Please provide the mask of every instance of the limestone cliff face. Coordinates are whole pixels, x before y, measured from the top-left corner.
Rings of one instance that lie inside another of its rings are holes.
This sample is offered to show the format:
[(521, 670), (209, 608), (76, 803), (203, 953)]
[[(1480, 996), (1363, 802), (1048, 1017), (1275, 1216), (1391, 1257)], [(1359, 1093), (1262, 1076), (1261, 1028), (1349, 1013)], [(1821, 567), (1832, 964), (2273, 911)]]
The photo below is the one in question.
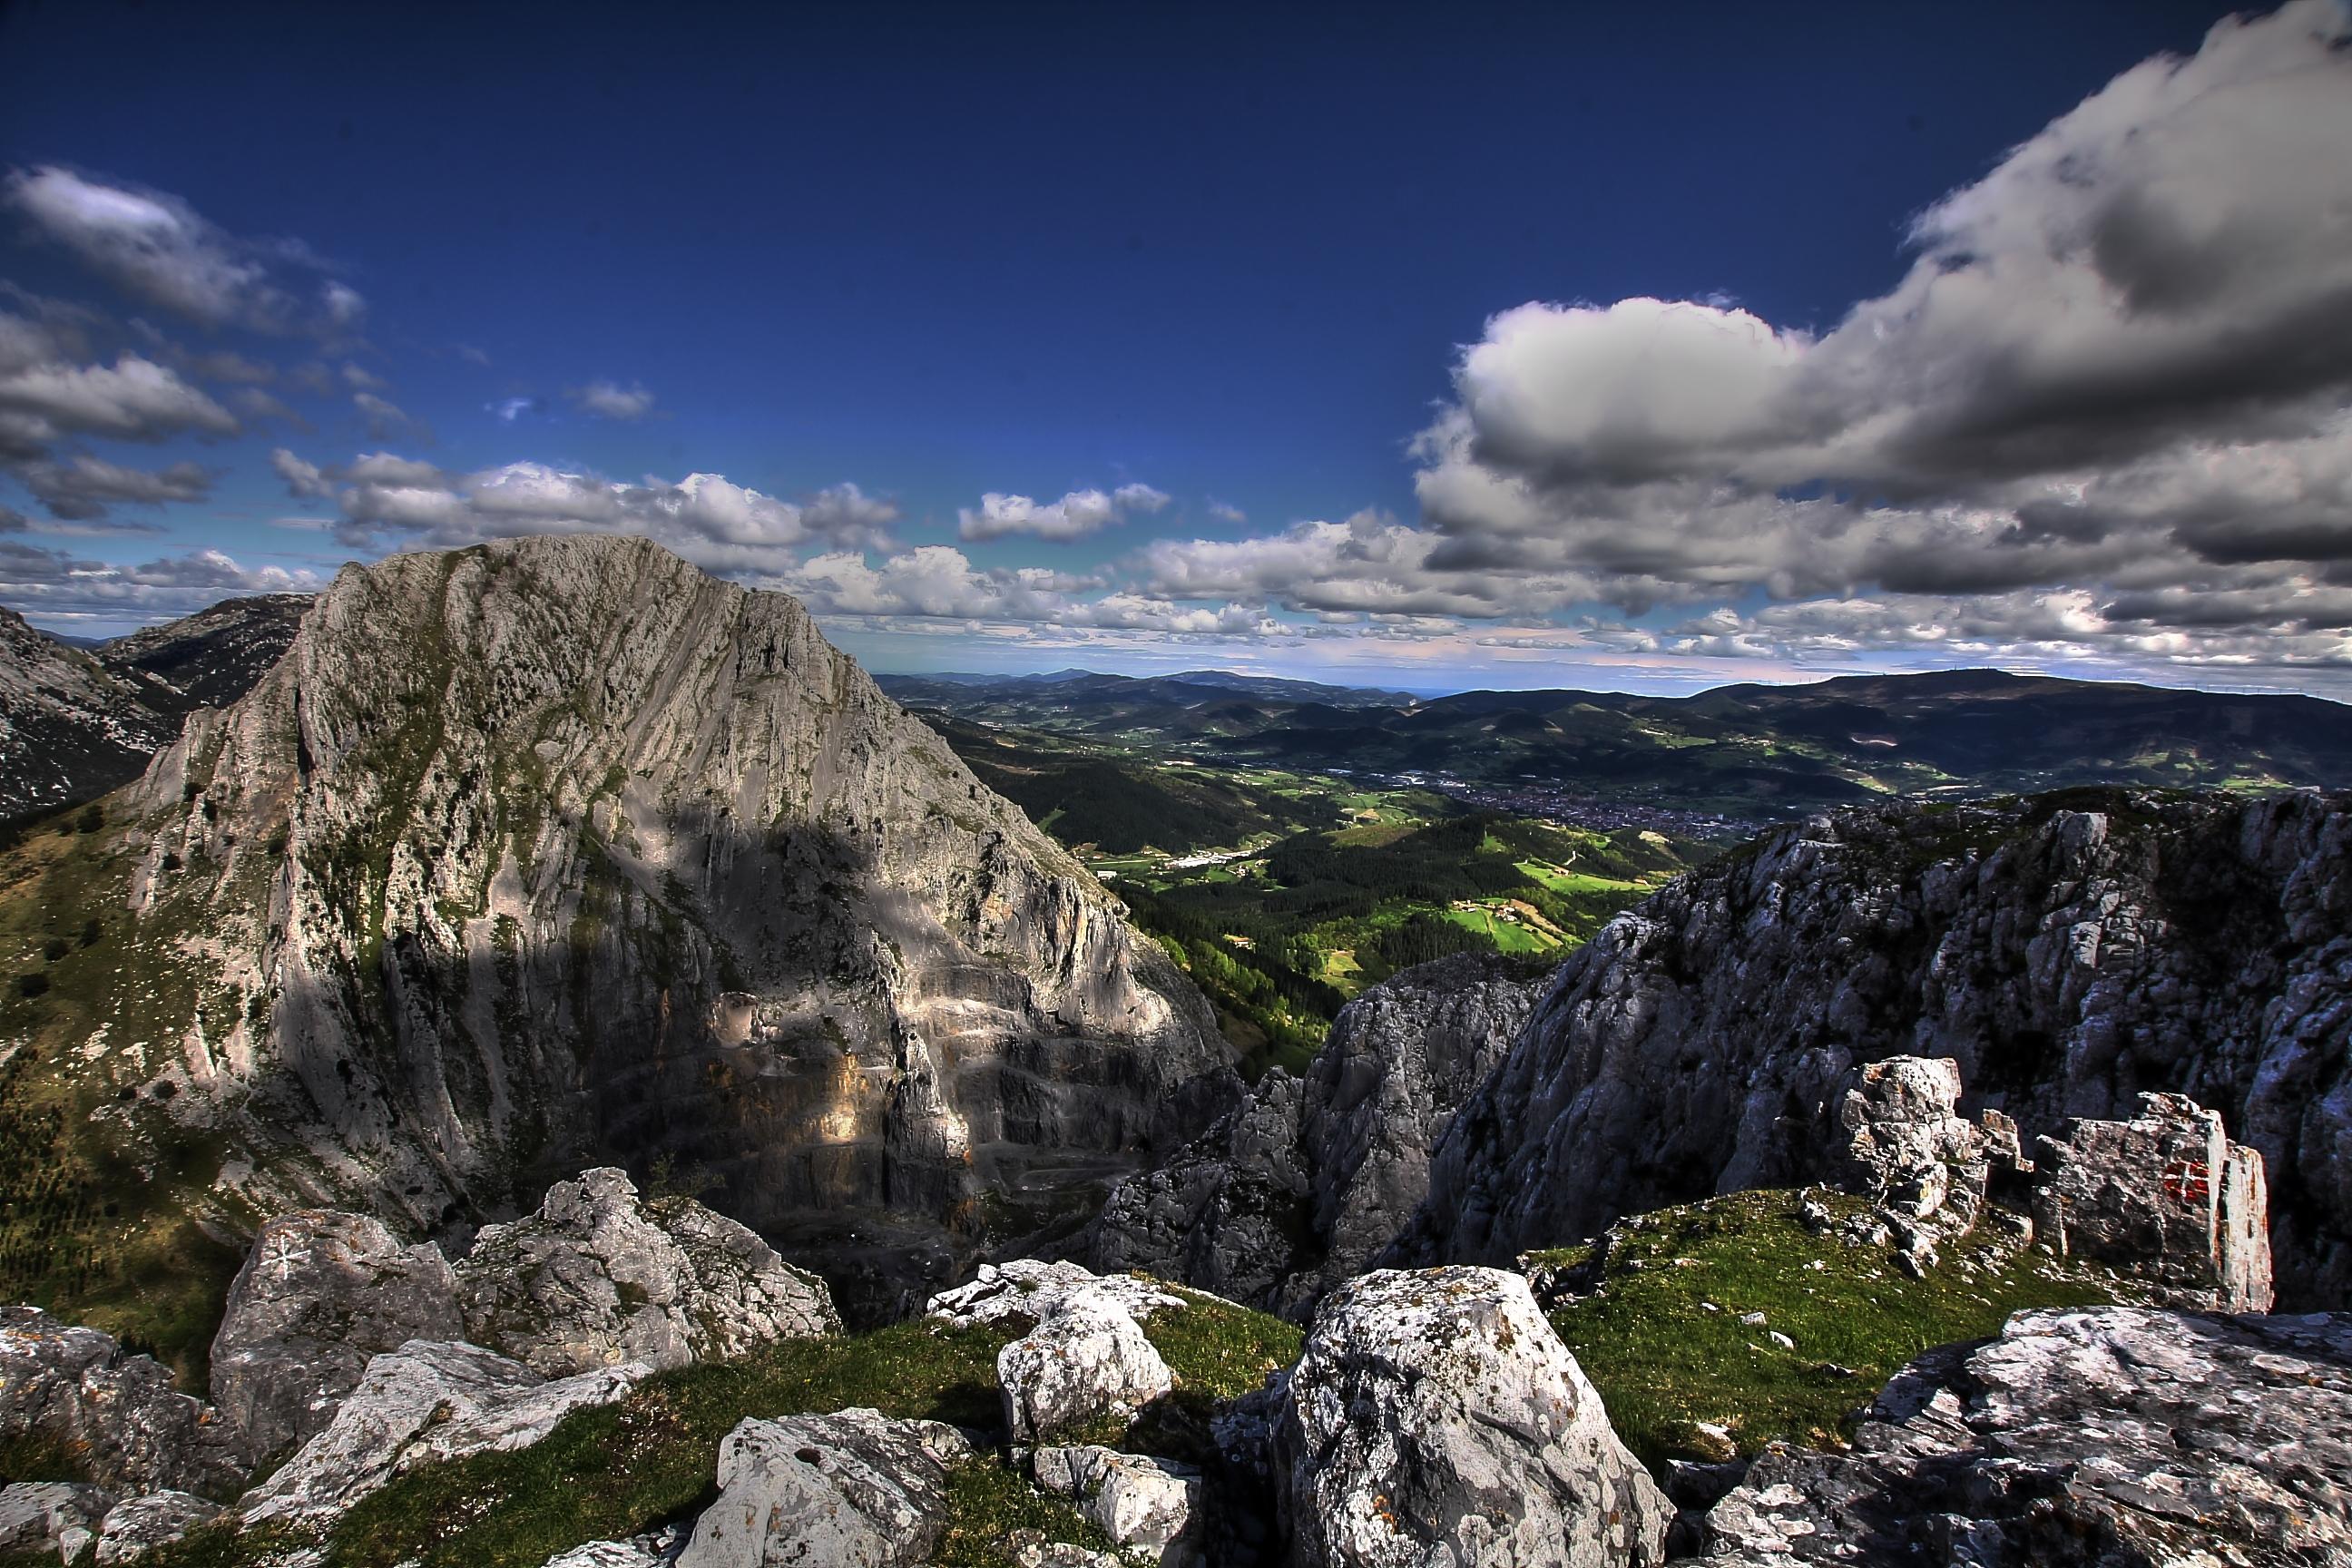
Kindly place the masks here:
[(1618, 1216), (1719, 1191), (1802, 1184), (1829, 1174), (1835, 1095), (1850, 1067), (1898, 1054), (1957, 1060), (1969, 1106), (2005, 1110), (2030, 1141), (2075, 1117), (2129, 1119), (2142, 1091), (2177, 1090), (2221, 1112), (2230, 1135), (2259, 1150), (2267, 1167), (2279, 1301), (2291, 1307), (2344, 1300), (2352, 1277), (2352, 795), (2304, 792), (2258, 800), (2101, 791), (1952, 809), (1894, 806), (1811, 819), (1685, 879), (1612, 924), (1562, 966), (1525, 1032), (1458, 1114), (1433, 1157), (1429, 1193), (1391, 1258), (1487, 1260), (1594, 1234)]
[(1364, 1268), (1395, 1237), (1426, 1191), (1430, 1152), (1454, 1114), (1523, 1027), (1543, 986), (1499, 955), (1458, 954), (1400, 972), (1344, 1006), (1303, 1079), (1275, 1068), (1255, 1086), (1248, 1099), (1160, 1167), (1119, 1182), (1081, 1242), (1088, 1262), (1102, 1270), (1144, 1269), (1306, 1321), (1325, 1294)]
[(708, 1171), (728, 1212), (782, 1241), (805, 1232), (812, 1246), (957, 1235), (1019, 1223), (1024, 1199), (1118, 1171), (1196, 1130), (1234, 1094), (1228, 1054), (1203, 1001), (1098, 884), (826, 642), (794, 600), (717, 581), (643, 540), (574, 538), (507, 542), (346, 569), (310, 611), (288, 655), (233, 708), (197, 711), (133, 792), (152, 842), (131, 894), (144, 918), (179, 921), (211, 970), (187, 1047), (187, 1075), (249, 1156), (228, 1177), (258, 1209), (340, 1202), (430, 1228), (510, 1212), (551, 1180), (605, 1159)]

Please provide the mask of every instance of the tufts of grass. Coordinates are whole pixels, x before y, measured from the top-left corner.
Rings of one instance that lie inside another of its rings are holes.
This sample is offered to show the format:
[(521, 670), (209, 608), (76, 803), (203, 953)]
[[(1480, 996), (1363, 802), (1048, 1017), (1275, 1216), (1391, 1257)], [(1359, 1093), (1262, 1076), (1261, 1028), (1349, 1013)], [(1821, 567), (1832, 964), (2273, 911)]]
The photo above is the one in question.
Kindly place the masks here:
[(1175, 1377), (1174, 1391), (1147, 1408), (1124, 1433), (1098, 1439), (1126, 1449), (1206, 1464), (1217, 1457), (1209, 1422), (1218, 1406), (1261, 1387), (1269, 1373), (1297, 1362), (1304, 1337), (1297, 1325), (1181, 1287), (1170, 1288), (1192, 1303), (1186, 1310), (1156, 1311), (1142, 1327)]
[(851, 1337), (784, 1342), (737, 1361), (696, 1366), (651, 1379), (616, 1405), (574, 1414), (534, 1447), (422, 1467), (363, 1500), (339, 1522), (331, 1538), (331, 1561), (340, 1568), (386, 1568), (413, 1559), (427, 1568), (536, 1568), (552, 1554), (591, 1539), (623, 1539), (697, 1510), (710, 1500), (719, 1443), (740, 1420), (865, 1406), (891, 1415), (989, 1427), (1001, 1418), (993, 1362), (1008, 1335), (987, 1329), (953, 1332), (917, 1321)]
[(1100, 1552), (1114, 1549), (1109, 1538), (1059, 1497), (1039, 1491), (1015, 1468), (995, 1457), (984, 1455), (957, 1468), (950, 1481), (947, 1529), (929, 1561), (933, 1568), (1005, 1568), (1011, 1560), (1007, 1543), (1015, 1531), (1035, 1531), (1049, 1541), (1077, 1544)]
[[(1599, 1289), (1555, 1309), (1549, 1319), (1602, 1396), (1617, 1433), (1654, 1469), (1672, 1459), (1730, 1457), (1700, 1424), (1727, 1429), (1738, 1453), (1753, 1454), (1776, 1438), (1818, 1447), (1842, 1445), (1849, 1415), (1871, 1399), (1897, 1368), (1933, 1346), (1989, 1337), (2020, 1309), (2101, 1303), (2110, 1299), (2095, 1285), (2064, 1277), (2041, 1254), (1994, 1247), (1980, 1232), (1946, 1246), (1941, 1262), (1919, 1280), (1902, 1275), (1885, 1248), (1848, 1248), (1835, 1232), (1813, 1235), (1797, 1220), (1798, 1195), (1785, 1191), (1734, 1194), (1644, 1215), (1623, 1246), (1611, 1249)], [(1571, 1269), (1590, 1259), (1588, 1247), (1530, 1256), (1529, 1263)], [(1815, 1194), (1840, 1220), (1868, 1208), (1861, 1199)], [(1794, 1342), (1785, 1349), (1769, 1337), (1776, 1331)], [(1741, 1319), (1761, 1311), (1760, 1326)]]

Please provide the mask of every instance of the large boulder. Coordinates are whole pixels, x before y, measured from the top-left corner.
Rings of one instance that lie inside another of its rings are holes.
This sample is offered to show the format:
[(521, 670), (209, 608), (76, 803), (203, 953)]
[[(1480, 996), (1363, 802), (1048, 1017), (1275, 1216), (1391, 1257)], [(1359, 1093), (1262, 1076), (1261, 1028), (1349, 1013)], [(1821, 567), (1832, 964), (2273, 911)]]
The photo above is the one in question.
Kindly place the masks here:
[(1088, 1261), (1102, 1269), (1139, 1268), (1303, 1321), (1324, 1293), (1365, 1268), (1396, 1236), (1427, 1189), (1430, 1154), (1454, 1114), (1525, 1025), (1545, 984), (1496, 954), (1461, 954), (1399, 972), (1343, 1007), (1303, 1078), (1270, 1071), (1242, 1104), (1156, 1168), (1116, 1184), (1084, 1242)]
[(107, 1512), (99, 1527), (93, 1558), (100, 1568), (131, 1563), (157, 1547), (179, 1541), (194, 1529), (222, 1515), (221, 1506), (186, 1492), (163, 1491), (126, 1500)]
[(1413, 1272), (1385, 1270), (1360, 1277), (1327, 1300), (1291, 1375), (1275, 1434), (1279, 1504), (1298, 1568), (1499, 1568), (1518, 1564), (1605, 1568), (1661, 1562), (1672, 1507), (1611, 1428), (1601, 1398), (1542, 1315), (1524, 1278), (1495, 1269), (1453, 1267)]
[(473, 1345), (419, 1341), (373, 1359), (329, 1426), (295, 1453), (266, 1483), (247, 1493), (239, 1506), (246, 1521), (317, 1528), (416, 1465), (486, 1451), (520, 1449), (541, 1440), (568, 1414), (623, 1398), (651, 1369), (635, 1363), (549, 1381), (520, 1363)]
[(94, 1329), (65, 1324), (35, 1308), (0, 1307), (0, 1440), (29, 1436), (62, 1446), (76, 1454), (88, 1480), (110, 1489), (131, 1492), (169, 1489), (226, 1496), (241, 1485), (244, 1472), (208, 1406), (173, 1388), (170, 1372), (148, 1355), (128, 1353), (112, 1337)]
[(852, 1408), (833, 1414), (741, 1422), (721, 1443), (718, 1463), (719, 1497), (701, 1515), (677, 1568), (780, 1568), (788, 1563), (831, 1568), (907, 1568), (928, 1562), (945, 1530), (950, 1468), (972, 1457), (969, 1444), (954, 1428), (939, 1423), (892, 1419), (870, 1409)]
[(1032, 1457), (1032, 1471), (1040, 1488), (1070, 1498), (1079, 1513), (1124, 1551), (1160, 1568), (1182, 1568), (1199, 1555), (1203, 1484), (1199, 1470), (1164, 1459), (1087, 1445), (1041, 1447)]
[(2267, 1311), (2273, 1299), (2264, 1164), (2260, 1152), (2227, 1140), (2220, 1115), (2179, 1094), (2142, 1094), (2137, 1116), (2125, 1121), (2073, 1119), (2063, 1133), (2036, 1140), (2033, 1206), (2038, 1237), (2063, 1256), (2080, 1258), (2126, 1272), (2162, 1305), (2232, 1312)]
[(2352, 1558), (2352, 1313), (2225, 1319), (2136, 1308), (2019, 1312), (1994, 1342), (1931, 1352), (1888, 1383), (1844, 1454), (1773, 1448), (1706, 1518), (1706, 1561), (1748, 1568), (1911, 1568), (1919, 1563), (1970, 1564), (1970, 1568), (2120, 1568), (2126, 1564), (2336, 1563)]
[(484, 1228), (455, 1269), (469, 1339), (521, 1361), (543, 1376), (559, 1377), (631, 1362), (665, 1369), (741, 1353), (775, 1340), (839, 1332), (841, 1322), (824, 1281), (787, 1264), (751, 1231), (688, 1198), (667, 1197), (643, 1202), (624, 1171), (599, 1167), (551, 1188), (535, 1215)]
[(212, 1346), (213, 1401), (247, 1460), (257, 1464), (296, 1448), (331, 1423), (341, 1400), (360, 1380), (371, 1358), (414, 1340), (457, 1340), (466, 1334), (456, 1280), (443, 1254), (432, 1244), (403, 1245), (378, 1219), (315, 1208), (281, 1215), (264, 1225), (231, 1289), (223, 1321)]
[(1114, 1424), (1123, 1426), (1147, 1405), (1173, 1389), (1173, 1373), (1135, 1319), (1107, 1295), (1075, 1296), (1025, 1336), (1004, 1346), (998, 1354), (997, 1370), (1007, 1429), (1014, 1444), (1035, 1444)]

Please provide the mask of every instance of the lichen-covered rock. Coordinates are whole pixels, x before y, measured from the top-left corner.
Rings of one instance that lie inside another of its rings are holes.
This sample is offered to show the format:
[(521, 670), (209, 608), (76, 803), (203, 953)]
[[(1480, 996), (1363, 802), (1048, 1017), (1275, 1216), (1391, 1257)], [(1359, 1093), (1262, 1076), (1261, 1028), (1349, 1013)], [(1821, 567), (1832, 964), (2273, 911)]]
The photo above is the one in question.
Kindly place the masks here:
[(418, 1341), (372, 1360), (359, 1384), (345, 1396), (331, 1423), (296, 1452), (268, 1481), (247, 1494), (238, 1506), (247, 1522), (318, 1527), (417, 1464), (490, 1450), (512, 1450), (538, 1442), (572, 1411), (611, 1403), (625, 1395), (651, 1369), (633, 1363), (548, 1381), (518, 1362), (473, 1345)]
[(221, 1506), (183, 1491), (161, 1491), (125, 1500), (106, 1513), (97, 1531), (94, 1559), (100, 1568), (133, 1562), (155, 1547), (183, 1539), (190, 1531), (222, 1515)]
[(2016, 1313), (1994, 1342), (1930, 1352), (1891, 1381), (1857, 1432), (1850, 1453), (1769, 1450), (1706, 1519), (1706, 1561), (1751, 1568), (1889, 1568), (1932, 1562), (1983, 1568), (2110, 1568), (2121, 1564), (2335, 1563), (2352, 1558), (2352, 1314), (2229, 1319), (2116, 1307)]
[(724, 1183), (726, 1211), (795, 1258), (856, 1257), (871, 1268), (868, 1312), (919, 1301), (940, 1265), (971, 1256), (977, 1242), (952, 1223), (985, 1194), (1046, 1224), (1075, 1187), (1130, 1168), (1198, 1132), (1238, 1094), (1233, 1055), (1201, 994), (1076, 860), (972, 776), (940, 737), (887, 699), (790, 597), (719, 580), (641, 538), (520, 538), (347, 567), (312, 605), (285, 657), (229, 709), (199, 710), (122, 802), (139, 855), (123, 893), (159, 952), (184, 958), (189, 995), (236, 1000), (173, 1035), (184, 1089), (173, 1112), (222, 1142), (230, 1194), (261, 1214), (331, 1202), (424, 1234), (526, 1204), (547, 1172), (662, 1159)]
[(1794, 824), (1673, 884), (1567, 958), (1525, 1033), (1457, 1114), (1433, 1161), (1430, 1192), (1389, 1260), (1493, 1262), (1601, 1231), (1615, 1219), (1726, 1191), (1800, 1186), (1831, 1176), (1831, 1119), (1855, 1065), (1898, 1055), (1956, 1060), (1970, 1095), (2011, 1119), (2028, 1144), (2075, 1117), (2127, 1119), (2147, 1089), (2190, 1094), (2263, 1154), (2271, 1188), (2273, 1252), (2282, 1302), (2325, 1304), (2352, 1296), (2352, 794), (2296, 791), (2253, 800), (2112, 790), (1946, 807), (1880, 805)]
[(1032, 1457), (1032, 1471), (1040, 1488), (1070, 1498), (1079, 1512), (1121, 1549), (1161, 1568), (1180, 1568), (1194, 1556), (1204, 1489), (1199, 1470), (1171, 1461), (1087, 1445), (1039, 1447)]
[(982, 1264), (971, 1281), (930, 1297), (925, 1315), (950, 1327), (962, 1329), (1017, 1320), (1041, 1321), (1057, 1314), (1075, 1300), (1085, 1299), (1113, 1307), (1139, 1321), (1162, 1310), (1184, 1308), (1186, 1300), (1156, 1280), (1129, 1274), (1097, 1274), (1073, 1262), (1013, 1259), (1000, 1265)]
[(73, 1482), (17, 1482), (0, 1487), (0, 1553), (60, 1552), (60, 1543), (69, 1531), (77, 1532), (76, 1541), (93, 1534), (115, 1500), (113, 1494), (96, 1487)]
[(828, 1415), (742, 1421), (721, 1442), (718, 1463), (719, 1498), (701, 1514), (678, 1568), (782, 1568), (789, 1563), (844, 1568), (909, 1568), (927, 1562), (946, 1528), (950, 1467), (971, 1458), (970, 1445), (954, 1428), (939, 1423), (892, 1419), (869, 1409), (854, 1408)]
[(2037, 1238), (2063, 1256), (2078, 1257), (2116, 1268), (2148, 1286), (2158, 1304), (2234, 1312), (2268, 1311), (2273, 1296), (2263, 1162), (2260, 1152), (2227, 1140), (2220, 1115), (2179, 1094), (2143, 1094), (2137, 1115), (2126, 1121), (2074, 1119), (2061, 1136), (2044, 1136), (2035, 1142), (2033, 1206)]
[(210, 1408), (173, 1388), (170, 1372), (148, 1355), (126, 1353), (114, 1338), (94, 1329), (66, 1324), (32, 1307), (0, 1307), (0, 1439), (34, 1436), (73, 1450), (90, 1481), (112, 1490), (135, 1492), (170, 1489), (226, 1496), (241, 1484), (244, 1473)]
[(1418, 1272), (1381, 1271), (1360, 1277), (1327, 1299), (1289, 1379), (1276, 1433), (1277, 1485), (1297, 1568), (1502, 1568), (1510, 1565), (1612, 1568), (1661, 1562), (1672, 1507), (1610, 1427), (1601, 1398), (1538, 1309), (1524, 1278), (1487, 1268), (1445, 1268)]
[(686, 1197), (658, 1198), (644, 1204), (625, 1172), (603, 1167), (551, 1187), (534, 1216), (484, 1228), (456, 1268), (468, 1339), (521, 1361), (543, 1376), (556, 1377), (635, 1361), (663, 1370), (740, 1354), (777, 1339), (823, 1337), (842, 1326), (824, 1281), (788, 1265), (751, 1231)]
[(430, 1244), (404, 1246), (373, 1216), (312, 1209), (278, 1215), (264, 1225), (234, 1283), (212, 1351), (212, 1394), (216, 1407), (247, 1462), (259, 1464), (300, 1445), (330, 1424), (342, 1396), (358, 1383), (371, 1358), (414, 1340), (457, 1340), (466, 1335), (455, 1277), (440, 1250)]
[(1113, 1422), (1123, 1424), (1173, 1387), (1172, 1373), (1136, 1321), (1109, 1296), (1082, 1294), (1071, 1297), (1026, 1335), (1001, 1349), (996, 1365), (1007, 1429), (1013, 1444), (1037, 1444)]
[(1400, 972), (1344, 1006), (1303, 1078), (1270, 1071), (1244, 1103), (1158, 1167), (1117, 1184), (1085, 1241), (1088, 1261), (1103, 1270), (1138, 1268), (1302, 1320), (1328, 1289), (1363, 1269), (1402, 1228), (1426, 1190), (1429, 1155), (1454, 1113), (1528, 1021), (1543, 984), (1498, 955), (1462, 954)]

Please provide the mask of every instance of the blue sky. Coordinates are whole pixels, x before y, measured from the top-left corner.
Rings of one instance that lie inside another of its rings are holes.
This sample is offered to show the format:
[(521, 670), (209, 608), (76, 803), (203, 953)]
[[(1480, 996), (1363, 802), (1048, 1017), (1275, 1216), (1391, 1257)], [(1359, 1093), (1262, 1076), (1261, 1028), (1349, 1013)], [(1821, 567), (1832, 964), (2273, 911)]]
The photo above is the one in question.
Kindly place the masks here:
[(2309, 1), (2213, 34), (2214, 5), (1484, 7), (841, 7), (744, 18), (733, 8), (16, 5), (0, 13), (0, 603), (89, 636), (186, 611), (227, 592), (314, 585), (343, 561), (517, 531), (603, 527), (650, 532), (715, 570), (802, 595), (843, 644), (879, 668), (1237, 668), (1381, 684), (1656, 687), (1985, 662), (2205, 684), (2336, 690), (2352, 657), (2349, 180), (2316, 150), (2351, 144), (2352, 72), (2337, 0)]

